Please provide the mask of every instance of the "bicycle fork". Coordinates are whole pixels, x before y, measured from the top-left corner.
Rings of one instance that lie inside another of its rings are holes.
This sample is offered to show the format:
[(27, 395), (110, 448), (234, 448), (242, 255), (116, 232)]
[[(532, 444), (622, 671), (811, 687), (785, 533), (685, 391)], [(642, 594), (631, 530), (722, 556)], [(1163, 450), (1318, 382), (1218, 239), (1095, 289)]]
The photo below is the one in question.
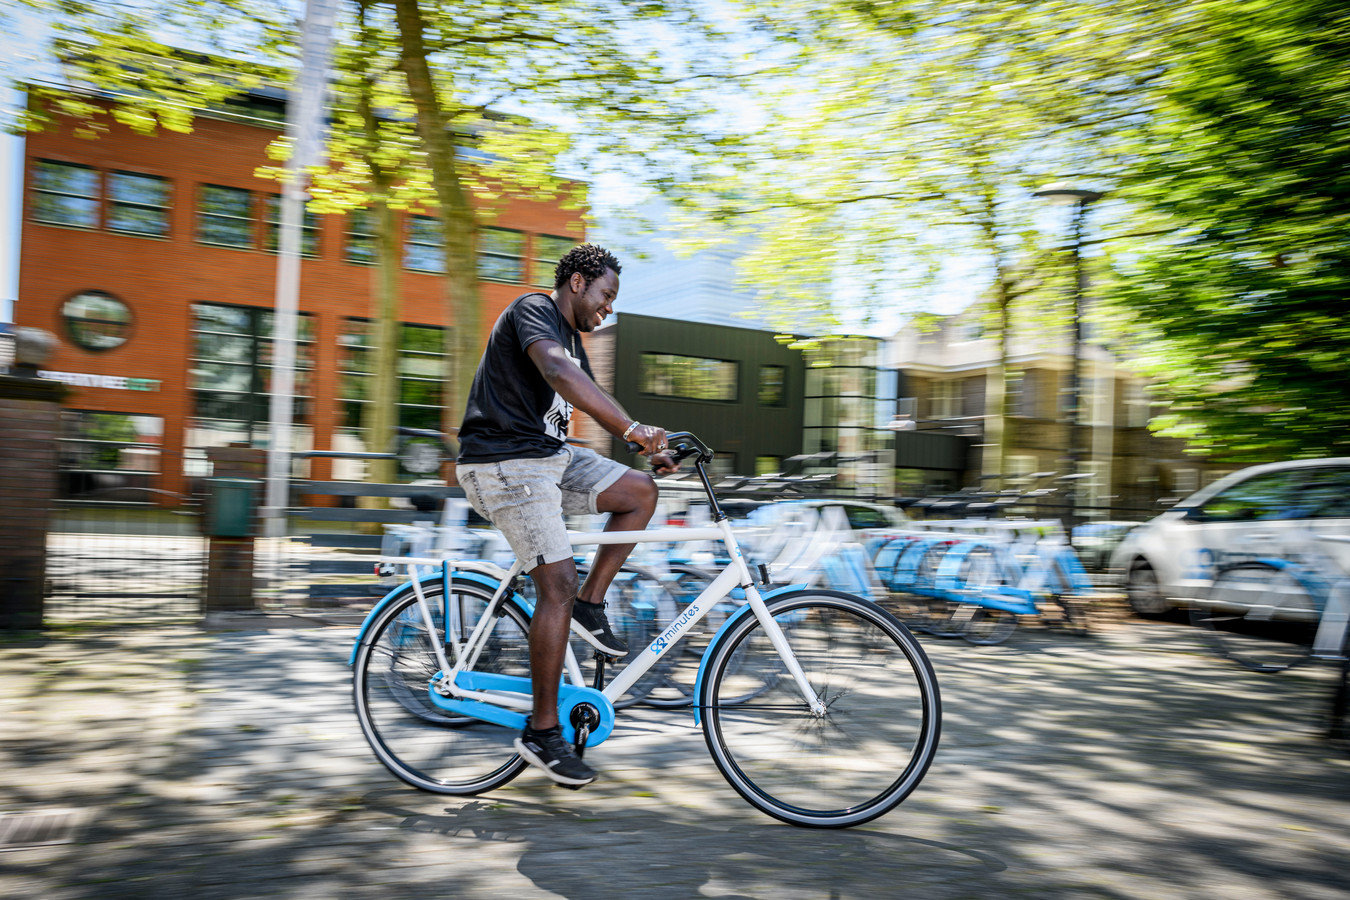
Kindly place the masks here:
[(815, 717), (823, 717), (827, 712), (826, 706), (814, 690), (779, 625), (770, 613), (759, 592), (729, 522), (724, 519), (720, 524), (724, 534), (724, 543), (731, 552), (733, 563), (739, 571), (746, 597), (753, 613), (759, 621), (772, 645), (777, 652), (801, 691), (804, 698)]

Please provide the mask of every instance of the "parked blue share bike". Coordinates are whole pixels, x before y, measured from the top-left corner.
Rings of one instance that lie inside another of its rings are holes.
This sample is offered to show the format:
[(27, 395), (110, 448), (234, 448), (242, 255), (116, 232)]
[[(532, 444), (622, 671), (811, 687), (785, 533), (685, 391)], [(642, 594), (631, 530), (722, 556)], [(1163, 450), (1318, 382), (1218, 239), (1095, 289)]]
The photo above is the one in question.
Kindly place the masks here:
[[(838, 591), (791, 585), (761, 592), (705, 471), (714, 453), (690, 433), (670, 433), (667, 441), (678, 459), (692, 459), (713, 514), (709, 527), (571, 534), (574, 546), (610, 543), (719, 541), (728, 561), (705, 588), (606, 683), (604, 658), (597, 658), (589, 685), (570, 646), (567, 652), (559, 709), (564, 735), (582, 753), (604, 742), (616, 729), (615, 699), (623, 697), (643, 675), (664, 661), (712, 610), (736, 590), (746, 598), (721, 624), (701, 656), (692, 691), (692, 709), (716, 765), (733, 788), (754, 807), (785, 822), (812, 827), (846, 827), (869, 821), (893, 809), (918, 786), (934, 758), (940, 734), (941, 704), (936, 674), (918, 642), (899, 620), (867, 599)], [(379, 760), (401, 780), (423, 790), (452, 795), (475, 795), (507, 784), (527, 766), (511, 746), (531, 707), (527, 634), (534, 607), (517, 588), (523, 568), (518, 561), (501, 579), (436, 558), (381, 557), (381, 563), (405, 567), (408, 578), (379, 602), (362, 625), (351, 657), (356, 712), (364, 734)]]

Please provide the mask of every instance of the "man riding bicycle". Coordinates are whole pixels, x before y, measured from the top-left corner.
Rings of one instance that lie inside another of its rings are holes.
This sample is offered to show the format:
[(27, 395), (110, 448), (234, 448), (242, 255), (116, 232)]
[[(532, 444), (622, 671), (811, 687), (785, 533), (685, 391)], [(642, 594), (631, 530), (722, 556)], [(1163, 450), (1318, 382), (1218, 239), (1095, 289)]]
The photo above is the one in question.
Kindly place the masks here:
[(673, 472), (679, 467), (666, 452), (666, 430), (637, 422), (594, 380), (579, 333), (594, 331), (610, 313), (619, 289), (620, 263), (608, 250), (589, 243), (570, 250), (556, 265), (554, 292), (522, 294), (504, 311), (495, 324), (471, 386), (461, 429), (457, 476), (471, 505), (501, 531), (535, 583), (538, 601), (528, 633), (534, 709), (514, 747), (523, 758), (560, 784), (578, 788), (593, 781), (597, 775), (562, 737), (558, 714), (558, 698), (571, 618), (582, 624), (585, 639), (606, 656), (623, 657), (629, 650), (613, 633), (604, 611), (606, 591), (634, 545), (601, 545), (584, 585), (580, 586), (563, 514), (610, 513), (605, 531), (644, 530), (654, 512), (658, 492), (652, 477), (565, 441), (574, 406), (583, 410), (610, 433), (639, 445), (657, 472)]

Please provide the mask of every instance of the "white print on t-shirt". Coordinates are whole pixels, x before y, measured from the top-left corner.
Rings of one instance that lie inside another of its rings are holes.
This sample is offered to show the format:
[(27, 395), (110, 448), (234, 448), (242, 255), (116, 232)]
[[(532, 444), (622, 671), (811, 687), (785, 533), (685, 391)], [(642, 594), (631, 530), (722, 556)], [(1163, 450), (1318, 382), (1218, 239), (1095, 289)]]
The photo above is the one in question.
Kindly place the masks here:
[[(543, 417), (544, 433), (560, 441), (565, 441), (570, 421), (573, 411), (573, 406), (560, 395), (555, 393), (551, 405)], [(570, 360), (580, 368), (580, 362), (571, 352), (564, 351)]]

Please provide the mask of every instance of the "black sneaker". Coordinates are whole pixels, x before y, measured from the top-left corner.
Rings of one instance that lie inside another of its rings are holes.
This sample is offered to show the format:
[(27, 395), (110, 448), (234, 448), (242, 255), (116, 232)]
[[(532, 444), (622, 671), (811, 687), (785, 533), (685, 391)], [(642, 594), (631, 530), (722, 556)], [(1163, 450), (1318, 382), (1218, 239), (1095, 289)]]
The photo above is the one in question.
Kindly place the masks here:
[(583, 628), (583, 637), (596, 648), (607, 655), (621, 658), (628, 654), (628, 646), (613, 633), (604, 610), (607, 603), (592, 604), (576, 599), (573, 604), (572, 616)]
[(533, 729), (527, 724), (525, 730), (514, 742), (514, 748), (527, 762), (543, 771), (554, 782), (568, 787), (577, 788), (593, 782), (598, 774), (576, 754), (573, 746), (563, 739), (560, 725), (540, 732)]

